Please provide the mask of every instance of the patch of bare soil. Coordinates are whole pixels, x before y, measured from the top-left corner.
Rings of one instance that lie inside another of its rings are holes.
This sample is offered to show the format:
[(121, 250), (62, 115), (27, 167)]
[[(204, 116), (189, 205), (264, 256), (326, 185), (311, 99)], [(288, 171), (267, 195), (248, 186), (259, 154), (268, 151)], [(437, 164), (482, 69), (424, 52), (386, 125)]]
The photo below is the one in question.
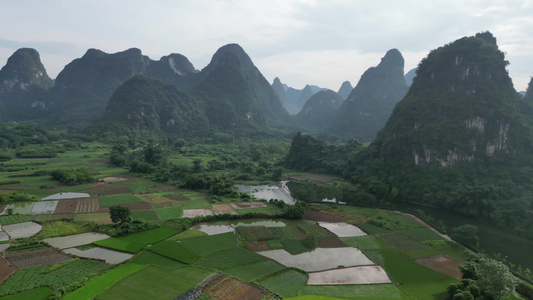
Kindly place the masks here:
[(336, 236), (331, 236), (327, 237), (318, 237), (317, 240), (317, 246), (320, 248), (331, 248), (348, 247), (348, 245), (346, 244)]
[(24, 268), (45, 265), (49, 265), (60, 264), (67, 261), (71, 259), (71, 257), (67, 255), (61, 253), (52, 248), (46, 248), (37, 250), (21, 252), (7, 254), (6, 259), (10, 264), (17, 268)]
[(235, 215), (237, 214), (233, 208), (230, 205), (226, 204), (213, 204), (212, 207), (213, 212), (216, 214), (230, 214)]
[(270, 250), (270, 249), (268, 245), (265, 241), (260, 241), (262, 242), (248, 242), (247, 245), (247, 250), (254, 252), (266, 251)]
[(305, 211), (304, 218), (306, 220), (329, 222), (335, 223), (336, 222), (342, 222), (342, 219), (336, 216), (334, 216), (330, 214), (311, 209), (308, 209)]
[(213, 214), (212, 210), (208, 209), (187, 209), (183, 211), (183, 217), (186, 218), (193, 218), (199, 216), (206, 216), (213, 215)]
[(9, 276), (15, 272), (15, 269), (8, 264), (8, 263), (4, 258), (0, 257), (0, 284), (4, 282)]
[(80, 198), (78, 199), (73, 199), (61, 200), (59, 201), (54, 214), (73, 213), (87, 213), (96, 212), (99, 207), (99, 198)]
[(111, 183), (125, 181), (128, 179), (121, 177), (105, 177), (107, 178), (102, 178), (101, 180), (102, 182)]
[(438, 255), (440, 256), (435, 256), (416, 259), (415, 261), (420, 264), (442, 273), (457, 279), (461, 279), (461, 273), (458, 266), (464, 265), (465, 261), (444, 255)]
[(264, 207), (268, 206), (264, 203), (260, 202), (248, 202), (244, 201), (242, 202), (232, 202), (230, 205), (235, 209), (244, 209), (257, 208)]
[(202, 291), (215, 299), (236, 300), (259, 300), (263, 299), (267, 296), (270, 296), (269, 299), (281, 299), (260, 288), (231, 277), (221, 274), (217, 274), (209, 279), (202, 287)]
[(162, 196), (164, 197), (171, 200), (178, 201), (186, 201), (190, 200), (187, 196), (181, 195), (166, 195)]

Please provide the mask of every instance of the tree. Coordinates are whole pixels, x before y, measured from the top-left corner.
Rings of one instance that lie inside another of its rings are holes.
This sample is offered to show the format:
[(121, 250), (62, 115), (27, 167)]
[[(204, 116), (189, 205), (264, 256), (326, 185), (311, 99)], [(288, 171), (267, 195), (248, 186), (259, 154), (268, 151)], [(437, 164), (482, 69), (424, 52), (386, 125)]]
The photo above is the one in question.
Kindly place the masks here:
[(493, 259), (485, 258), (481, 258), (477, 266), (476, 271), (478, 279), (477, 282), (477, 286), (486, 294), (490, 295), (496, 300), (505, 298), (505, 297), (513, 294), (517, 283), (516, 279), (507, 266), (501, 262)]
[(479, 230), (477, 226), (469, 224), (465, 224), (454, 228), (453, 227), (451, 235), (453, 239), (462, 244), (468, 246), (472, 248), (477, 248), (479, 244), (479, 240), (478, 233)]
[(120, 205), (116, 206), (111, 206), (109, 211), (110, 217), (113, 223), (117, 223), (118, 222), (121, 224), (125, 222), (129, 222), (131, 219), (131, 212), (129, 207), (122, 207)]

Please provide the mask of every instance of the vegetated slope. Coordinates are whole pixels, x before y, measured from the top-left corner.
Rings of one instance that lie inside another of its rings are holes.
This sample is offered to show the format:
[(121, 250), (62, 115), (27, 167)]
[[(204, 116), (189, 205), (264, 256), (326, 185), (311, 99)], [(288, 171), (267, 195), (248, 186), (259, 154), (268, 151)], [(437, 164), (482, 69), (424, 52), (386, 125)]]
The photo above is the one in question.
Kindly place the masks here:
[(530, 192), (533, 185), (531, 174), (533, 139), (531, 122), (520, 111), (521, 101), (513, 86), (506, 69), (507, 62), (496, 44), (496, 40), (488, 31), (472, 37), (465, 37), (432, 51), (419, 65), (417, 74), (407, 95), (395, 108), (387, 123), (359, 161), (361, 165), (351, 172), (371, 192), (385, 198), (394, 198), (444, 207), (469, 215), (488, 218), (501, 226), (531, 236), (533, 232)]
[(334, 122), (339, 112), (339, 108), (344, 101), (341, 95), (331, 90), (323, 90), (311, 96), (302, 109), (296, 116), (298, 124), (306, 128), (318, 130), (331, 127)]
[(397, 102), (401, 100), (405, 95), (408, 89), (407, 85), (404, 78), (404, 60), (400, 52), (396, 49), (391, 49), (385, 55), (378, 66), (370, 68), (362, 75), (357, 85), (352, 91), (342, 106), (334, 130), (335, 134), (351, 138), (356, 138), (362, 141), (371, 141), (377, 133), (384, 125)]
[(123, 135), (129, 135), (136, 131), (144, 132), (150, 134), (169, 134), (180, 137), (203, 135), (206, 131), (209, 123), (204, 113), (202, 105), (197, 100), (179, 90), (174, 86), (149, 77), (138, 75), (128, 80), (116, 90), (110, 100), (105, 113), (89, 130), (99, 133), (109, 132), (118, 136)]
[(345, 100), (347, 99), (353, 89), (353, 87), (349, 81), (344, 81), (339, 89), (337, 93)]
[(272, 87), (278, 96), (286, 110), (292, 115), (298, 114), (301, 110), (310, 97), (316, 93), (326, 89), (313, 85), (307, 85), (301, 90), (293, 88), (281, 83), (281, 81), (276, 77), (272, 83)]
[(53, 81), (48, 75), (40, 59), (39, 53), (35, 49), (27, 48), (21, 48), (16, 51), (8, 60), (6, 64), (0, 71), (0, 103), (5, 113), (3, 117), (7, 120), (15, 120), (19, 118), (29, 117), (22, 114), (29, 110), (31, 106), (39, 106), (42, 100), (42, 94), (54, 85)]
[(271, 86), (241, 47), (236, 44), (230, 44), (220, 48), (214, 55), (210, 63), (197, 76), (202, 79), (189, 91), (205, 103), (206, 114), (212, 125), (225, 129), (233, 129), (241, 127), (269, 125), (280, 128), (285, 128), (290, 121), (288, 112), (284, 108)]

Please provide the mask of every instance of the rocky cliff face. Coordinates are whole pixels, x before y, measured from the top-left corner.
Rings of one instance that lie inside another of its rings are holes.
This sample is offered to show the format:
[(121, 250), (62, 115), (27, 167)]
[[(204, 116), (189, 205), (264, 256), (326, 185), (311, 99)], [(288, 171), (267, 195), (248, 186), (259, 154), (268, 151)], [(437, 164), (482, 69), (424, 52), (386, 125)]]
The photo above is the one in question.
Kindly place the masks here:
[(335, 132), (342, 136), (356, 138), (361, 141), (371, 141), (383, 126), (389, 117), (396, 103), (402, 99), (406, 93), (408, 88), (405, 82), (404, 75), (404, 61), (400, 52), (396, 49), (391, 49), (385, 55), (378, 66), (368, 69), (361, 77), (357, 85), (352, 91), (340, 109), (340, 113), (335, 126)]
[(419, 65), (416, 77), (407, 95), (396, 107), (385, 127), (380, 133), (375, 144), (384, 159), (397, 159), (408, 160), (417, 165), (435, 164), (441, 167), (448, 167), (489, 157), (515, 155), (522, 153), (532, 144), (531, 133), (520, 111), (520, 100), (507, 73), (504, 55), (498, 48), (492, 35), (487, 38), (485, 33), (474, 37), (466, 37), (431, 52)]
[(28, 113), (30, 106), (39, 106), (45, 104), (43, 96), (54, 84), (53, 80), (49, 77), (42, 63), (41, 63), (39, 54), (36, 50), (28, 48), (21, 48), (14, 53), (8, 60), (6, 65), (0, 71), (0, 105), (2, 114), (6, 120), (16, 120), (25, 119), (34, 115)]

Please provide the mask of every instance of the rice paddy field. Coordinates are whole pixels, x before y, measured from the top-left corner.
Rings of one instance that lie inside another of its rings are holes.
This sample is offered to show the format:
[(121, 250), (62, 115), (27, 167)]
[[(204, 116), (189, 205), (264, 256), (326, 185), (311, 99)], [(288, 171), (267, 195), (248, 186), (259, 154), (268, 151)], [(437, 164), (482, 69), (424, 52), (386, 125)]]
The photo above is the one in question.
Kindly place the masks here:
[[(194, 221), (196, 216), (210, 216), (220, 214), (236, 216), (251, 212), (275, 215), (282, 209), (264, 202), (249, 202), (238, 199), (234, 202), (212, 204), (205, 193), (160, 184), (128, 173), (123, 169), (109, 166), (106, 162), (108, 148), (96, 145), (83, 151), (60, 153), (56, 158), (35, 160), (13, 160), (21, 171), (0, 173), (0, 180), (10, 180), (9, 175), (21, 175), (16, 183), (0, 185), (0, 193), (26, 194), (31, 201), (14, 202), (1, 208), (0, 222), (6, 236), (6, 244), (19, 245), (0, 261), (0, 299), (45, 299), (61, 290), (66, 292), (63, 299), (174, 299), (184, 294), (202, 299), (231, 299), (232, 295), (246, 295), (247, 299), (278, 299), (287, 298), (316, 299), (320, 296), (341, 299), (442, 299), (449, 284), (458, 281), (457, 270), (467, 255), (461, 247), (447, 240), (409, 216), (399, 213), (369, 208), (313, 206), (305, 213), (305, 220), (239, 220), (197, 224), (185, 230), (165, 227), (165, 221), (177, 219)], [(149, 221), (153, 229), (122, 236), (110, 236), (90, 231), (90, 224), (110, 224), (109, 207), (115, 205), (129, 206), (134, 220)], [(46, 176), (32, 176), (38, 170), (68, 169), (86, 167), (98, 181), (75, 186), (63, 186)], [(17, 233), (21, 237), (31, 234), (30, 240), (15, 240)]]

